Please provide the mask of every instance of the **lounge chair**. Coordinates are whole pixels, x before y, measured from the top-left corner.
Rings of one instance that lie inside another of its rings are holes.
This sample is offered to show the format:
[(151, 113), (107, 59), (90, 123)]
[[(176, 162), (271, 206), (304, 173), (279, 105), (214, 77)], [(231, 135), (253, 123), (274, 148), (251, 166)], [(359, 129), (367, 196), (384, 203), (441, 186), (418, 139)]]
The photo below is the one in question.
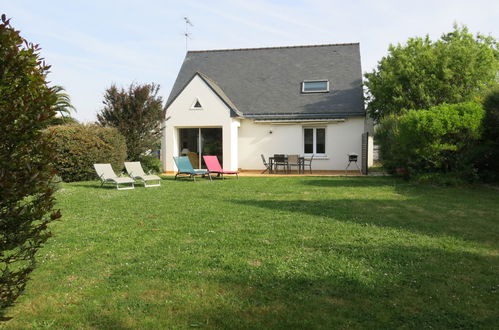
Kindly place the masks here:
[(194, 180), (195, 182), (195, 177), (198, 175), (204, 176), (208, 175), (209, 179), (212, 180), (211, 176), (209, 172), (205, 170), (194, 170), (187, 156), (181, 156), (177, 157), (173, 157), (178, 170), (177, 174), (175, 176), (175, 180), (176, 180), (178, 176), (185, 175), (183, 176), (188, 176)]
[[(109, 163), (104, 164), (95, 164), (93, 165), (101, 181), (101, 187), (106, 183), (112, 183), (116, 184), (116, 189), (121, 190), (134, 189), (134, 179), (127, 177), (117, 177)], [(131, 184), (131, 186), (120, 187), (119, 184)]]
[(224, 176), (225, 174), (234, 175), (238, 178), (238, 173), (240, 172), (234, 171), (227, 171), (223, 170), (218, 160), (217, 156), (212, 156), (206, 155), (208, 156), (203, 156), (204, 161), (206, 165), (207, 169), (210, 173), (215, 173), (223, 179), (225, 178)]
[[(140, 162), (125, 162), (125, 167), (127, 172), (132, 179), (136, 180), (140, 180), (144, 183), (144, 187), (155, 187), (160, 186), (161, 179), (159, 176), (155, 175), (146, 175), (144, 172)], [(156, 184), (147, 184), (147, 181), (158, 181), (158, 183)]]

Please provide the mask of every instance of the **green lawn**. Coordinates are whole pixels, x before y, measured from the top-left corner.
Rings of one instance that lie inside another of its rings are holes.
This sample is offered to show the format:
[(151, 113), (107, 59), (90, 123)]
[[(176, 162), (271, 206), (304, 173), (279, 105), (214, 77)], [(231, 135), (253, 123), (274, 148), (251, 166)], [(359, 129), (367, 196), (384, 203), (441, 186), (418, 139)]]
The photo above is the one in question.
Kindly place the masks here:
[(211, 182), (202, 179), (197, 182), (163, 180), (162, 187), (121, 191), (99, 188), (97, 182), (64, 184), (56, 196), (64, 218), (51, 226), (54, 236), (39, 253), (39, 262), (25, 293), (8, 312), (0, 328), (82, 328), (86, 329), (115, 328), (321, 328), (495, 328), (499, 323), (499, 190), (492, 188), (449, 188), (413, 185), (388, 177), (303, 177), (255, 178), (243, 177)]

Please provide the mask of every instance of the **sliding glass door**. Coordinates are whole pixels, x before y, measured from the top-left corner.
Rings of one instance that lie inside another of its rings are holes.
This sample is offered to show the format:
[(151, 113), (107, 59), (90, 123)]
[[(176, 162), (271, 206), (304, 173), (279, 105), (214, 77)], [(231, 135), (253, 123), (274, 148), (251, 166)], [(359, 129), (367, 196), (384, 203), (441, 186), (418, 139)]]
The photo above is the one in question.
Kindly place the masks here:
[(202, 158), (203, 155), (216, 155), (222, 165), (223, 163), (222, 128), (179, 128), (179, 145), (180, 155), (189, 157), (190, 162), (194, 168), (206, 168), (206, 167)]

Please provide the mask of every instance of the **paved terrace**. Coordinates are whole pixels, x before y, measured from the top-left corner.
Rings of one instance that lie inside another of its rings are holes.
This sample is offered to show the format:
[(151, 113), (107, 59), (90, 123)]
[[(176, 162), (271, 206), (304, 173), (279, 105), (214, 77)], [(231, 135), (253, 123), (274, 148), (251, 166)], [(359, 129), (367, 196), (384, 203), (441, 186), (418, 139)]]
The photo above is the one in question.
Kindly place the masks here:
[[(304, 174), (300, 174), (295, 170), (291, 171), (287, 174), (281, 171), (277, 173), (270, 174), (266, 172), (262, 174), (262, 170), (241, 170), (239, 174), (240, 176), (253, 177), (266, 177), (299, 176), (346, 176), (344, 175), (353, 176), (362, 176), (358, 170), (350, 170), (346, 172), (346, 174), (344, 170), (313, 170), (311, 175), (307, 170)], [(162, 173), (164, 175), (175, 175), (177, 172), (170, 171)]]

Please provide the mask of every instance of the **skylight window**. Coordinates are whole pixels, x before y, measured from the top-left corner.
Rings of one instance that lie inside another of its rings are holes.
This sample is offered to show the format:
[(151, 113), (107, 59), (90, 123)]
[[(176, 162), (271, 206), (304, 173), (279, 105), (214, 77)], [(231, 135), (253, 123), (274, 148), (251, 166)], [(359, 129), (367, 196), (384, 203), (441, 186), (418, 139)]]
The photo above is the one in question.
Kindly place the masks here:
[(320, 93), (329, 92), (329, 81), (327, 80), (316, 80), (312, 81), (303, 81), (302, 84), (302, 93)]

